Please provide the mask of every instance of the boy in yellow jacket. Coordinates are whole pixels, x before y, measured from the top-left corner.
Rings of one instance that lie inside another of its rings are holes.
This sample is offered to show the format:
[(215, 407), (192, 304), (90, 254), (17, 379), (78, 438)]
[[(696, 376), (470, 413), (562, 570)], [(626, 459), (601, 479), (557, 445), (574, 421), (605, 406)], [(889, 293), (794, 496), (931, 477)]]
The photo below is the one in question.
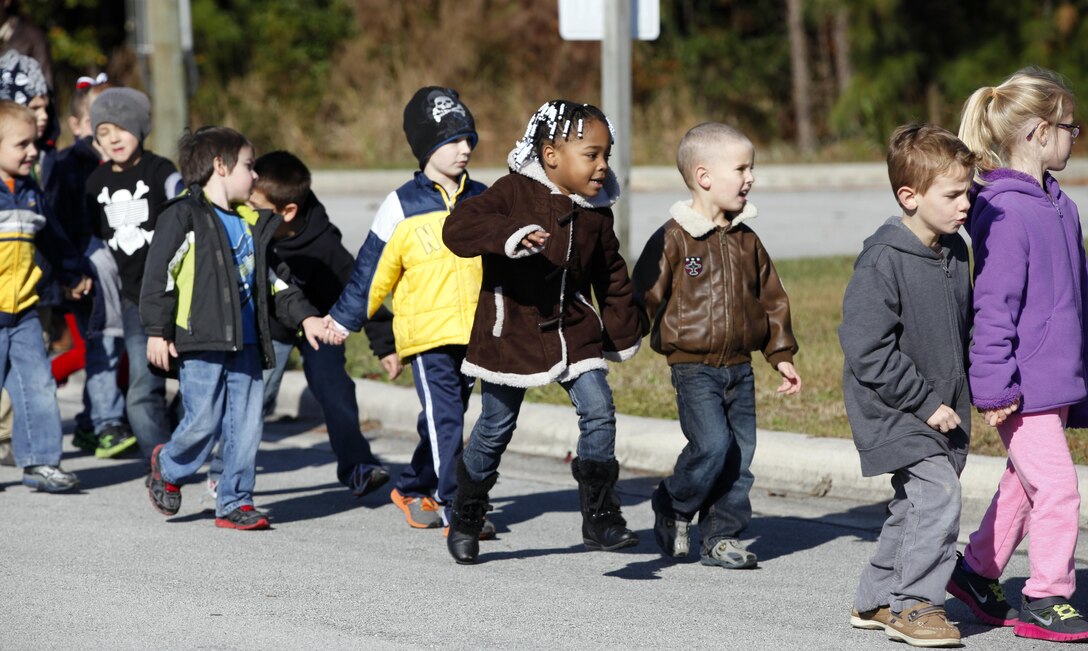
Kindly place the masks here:
[[(445, 247), (441, 236), (443, 223), (456, 203), (481, 193), (487, 186), (469, 179), (466, 168), (478, 139), (472, 115), (452, 88), (424, 87), (417, 91), (404, 109), (404, 131), (421, 168), (414, 178), (387, 196), (375, 217), (371, 230), (357, 257), (351, 281), (328, 314), (333, 327), (344, 333), (359, 330), (392, 292), (396, 350), (401, 360), (410, 360), (416, 388), (422, 407), (417, 426), (420, 440), (410, 464), (397, 481), (390, 498), (413, 528), (438, 528), (449, 521), (439, 504), (449, 504), (456, 492), (456, 461), (462, 452), (464, 415), (474, 380), (461, 373), (480, 289), (482, 270), (480, 260), (457, 258)], [(493, 535), (492, 525), (480, 537)], [(387, 369), (394, 378), (399, 369)]]

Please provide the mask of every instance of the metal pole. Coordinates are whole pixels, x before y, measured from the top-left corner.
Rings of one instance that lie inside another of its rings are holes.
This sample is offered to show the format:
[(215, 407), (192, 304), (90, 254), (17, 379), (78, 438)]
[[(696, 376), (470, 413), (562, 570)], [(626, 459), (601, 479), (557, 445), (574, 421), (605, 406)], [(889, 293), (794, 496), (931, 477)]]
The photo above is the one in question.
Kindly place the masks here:
[(632, 0), (605, 0), (605, 16), (604, 37), (602, 41), (602, 108), (616, 129), (616, 143), (612, 148), (610, 166), (619, 181), (621, 198), (613, 207), (616, 234), (620, 242), (621, 252), (630, 264), (631, 244), (629, 240), (629, 186), (631, 159), (632, 61)]
[(185, 74), (181, 47), (180, 14), (178, 0), (150, 0), (146, 6), (147, 26), (150, 48), (152, 119), (152, 148), (162, 155), (172, 158), (176, 153), (176, 143), (188, 121), (185, 87)]

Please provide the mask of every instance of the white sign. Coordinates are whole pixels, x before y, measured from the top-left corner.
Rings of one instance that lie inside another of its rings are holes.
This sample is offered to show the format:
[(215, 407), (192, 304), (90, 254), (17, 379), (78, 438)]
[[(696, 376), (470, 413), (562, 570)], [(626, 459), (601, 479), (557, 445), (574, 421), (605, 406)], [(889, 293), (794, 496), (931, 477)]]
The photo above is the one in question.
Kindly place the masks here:
[(641, 40), (656, 40), (660, 33), (660, 0), (558, 0), (559, 30), (561, 37), (565, 40), (602, 40), (604, 33), (604, 7), (606, 1), (633, 1), (631, 37)]

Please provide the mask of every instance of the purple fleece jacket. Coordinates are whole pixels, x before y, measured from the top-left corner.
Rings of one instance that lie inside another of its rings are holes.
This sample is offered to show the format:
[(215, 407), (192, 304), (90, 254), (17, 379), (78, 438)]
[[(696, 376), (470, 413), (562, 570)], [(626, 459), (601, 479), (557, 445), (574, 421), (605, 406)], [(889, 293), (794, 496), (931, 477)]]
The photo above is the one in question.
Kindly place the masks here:
[(1022, 398), (1021, 413), (1033, 413), (1077, 403), (1088, 397), (1086, 386), (1084, 319), (1088, 273), (1078, 212), (1075, 203), (1062, 192), (1056, 179), (1046, 173), (1043, 181), (1050, 197), (1031, 176), (1010, 169), (997, 169), (982, 176), (986, 184), (978, 187), (967, 224), (975, 259), (974, 328), (969, 374), (974, 405), (984, 410), (1012, 405)]

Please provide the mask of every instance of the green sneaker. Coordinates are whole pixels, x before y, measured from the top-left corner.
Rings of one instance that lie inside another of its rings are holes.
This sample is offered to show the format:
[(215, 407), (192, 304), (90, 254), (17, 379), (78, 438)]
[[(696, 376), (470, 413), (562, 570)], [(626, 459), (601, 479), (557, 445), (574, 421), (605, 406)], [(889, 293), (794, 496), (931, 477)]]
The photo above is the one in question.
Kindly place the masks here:
[(87, 429), (77, 426), (73, 434), (72, 442), (75, 447), (86, 452), (93, 452), (99, 447), (99, 441), (92, 428)]
[(99, 434), (97, 448), (94, 453), (97, 458), (112, 458), (122, 454), (137, 445), (137, 439), (126, 425), (113, 425), (108, 427)]

